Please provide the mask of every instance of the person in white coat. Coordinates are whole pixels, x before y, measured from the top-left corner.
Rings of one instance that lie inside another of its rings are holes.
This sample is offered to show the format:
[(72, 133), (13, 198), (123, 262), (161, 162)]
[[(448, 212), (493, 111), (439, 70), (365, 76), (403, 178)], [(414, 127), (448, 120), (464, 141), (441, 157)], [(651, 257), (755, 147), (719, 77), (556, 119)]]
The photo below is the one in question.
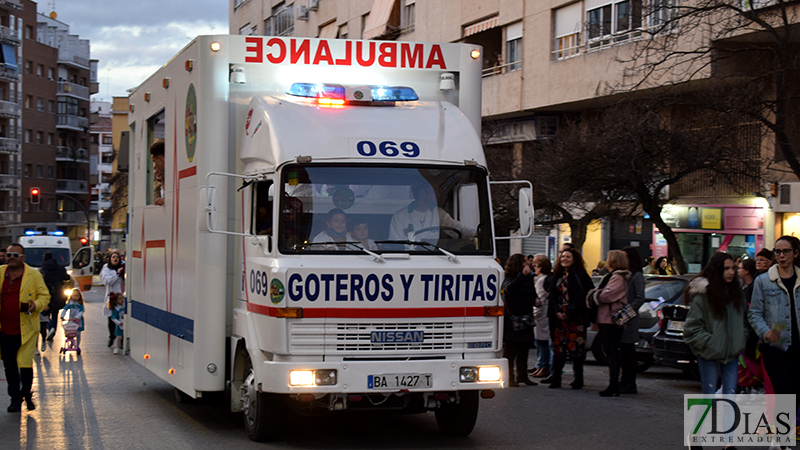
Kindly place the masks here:
[[(119, 251), (115, 249), (109, 252), (107, 262), (102, 268), (100, 274), (100, 278), (106, 289), (104, 297), (107, 302), (110, 293), (123, 293), (124, 289), (124, 278), (125, 268), (121, 261), (121, 255)], [(115, 338), (114, 333), (116, 325), (111, 319), (111, 311), (107, 308), (101, 308), (103, 316), (107, 318), (109, 334), (108, 347), (112, 346)]]
[(394, 214), (390, 223), (389, 240), (437, 241), (440, 234), (440, 228), (449, 228), (457, 230), (460, 235), (459, 238), (471, 238), (477, 234), (477, 229), (465, 225), (454, 219), (445, 211), (439, 207), (435, 193), (428, 183), (416, 183), (411, 188), (415, 201)]

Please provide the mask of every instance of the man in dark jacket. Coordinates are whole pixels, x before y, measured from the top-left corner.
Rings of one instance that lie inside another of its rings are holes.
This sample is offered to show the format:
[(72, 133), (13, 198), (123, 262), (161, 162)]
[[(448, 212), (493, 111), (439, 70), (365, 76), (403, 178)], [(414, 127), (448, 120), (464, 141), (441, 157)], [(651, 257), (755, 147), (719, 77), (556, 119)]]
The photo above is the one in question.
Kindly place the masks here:
[(43, 255), (43, 262), (40, 271), (50, 294), (50, 302), (48, 308), (43, 312), (48, 314), (50, 319), (48, 325), (47, 340), (51, 342), (56, 332), (58, 311), (65, 306), (66, 300), (64, 294), (64, 283), (70, 280), (70, 276), (66, 271), (54, 258), (52, 252), (47, 251)]

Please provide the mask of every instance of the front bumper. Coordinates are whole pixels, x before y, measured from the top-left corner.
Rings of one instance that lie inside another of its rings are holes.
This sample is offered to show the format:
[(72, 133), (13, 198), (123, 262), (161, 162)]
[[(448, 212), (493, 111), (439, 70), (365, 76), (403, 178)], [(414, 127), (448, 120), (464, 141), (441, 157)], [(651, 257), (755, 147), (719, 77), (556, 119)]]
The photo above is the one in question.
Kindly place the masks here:
[[(338, 393), (348, 394), (367, 393), (416, 392), (430, 392), (495, 389), (504, 389), (508, 384), (507, 360), (503, 357), (498, 359), (464, 360), (447, 359), (412, 361), (347, 361), (325, 362), (279, 362), (265, 361), (256, 375), (262, 392), (294, 394), (305, 393), (323, 394)], [(430, 387), (402, 389), (370, 389), (368, 385), (368, 375), (381, 375), (384, 374), (431, 374), (432, 383)], [(316, 369), (335, 369), (337, 373), (336, 384), (323, 386), (289, 386), (290, 370), (314, 370)], [(459, 375), (461, 367), (481, 367), (484, 366), (500, 366), (501, 378), (499, 382), (460, 382)]]

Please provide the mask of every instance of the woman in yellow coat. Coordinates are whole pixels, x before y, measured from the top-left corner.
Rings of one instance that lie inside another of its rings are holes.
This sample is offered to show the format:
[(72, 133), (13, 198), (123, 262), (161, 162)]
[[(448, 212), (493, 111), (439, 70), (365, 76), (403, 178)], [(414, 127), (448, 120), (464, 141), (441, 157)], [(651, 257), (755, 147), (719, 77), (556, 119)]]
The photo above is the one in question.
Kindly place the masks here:
[(39, 331), (39, 313), (48, 305), (50, 298), (49, 292), (41, 274), (36, 270), (25, 263), (24, 247), (18, 244), (11, 244), (7, 249), (7, 265), (0, 266), (0, 280), (2, 280), (2, 288), (0, 295), (0, 356), (3, 362), (11, 403), (7, 409), (8, 412), (20, 411), (23, 398), (29, 411), (35, 409), (31, 394), (33, 378), (33, 358)]

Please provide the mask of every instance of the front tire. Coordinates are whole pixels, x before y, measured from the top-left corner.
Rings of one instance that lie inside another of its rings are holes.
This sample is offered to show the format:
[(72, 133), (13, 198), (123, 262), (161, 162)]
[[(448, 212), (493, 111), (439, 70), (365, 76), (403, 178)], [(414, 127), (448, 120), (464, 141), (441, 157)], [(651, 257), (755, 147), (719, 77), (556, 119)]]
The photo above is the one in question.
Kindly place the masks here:
[(263, 442), (276, 440), (281, 426), (282, 412), (280, 398), (275, 394), (258, 392), (256, 379), (252, 364), (248, 358), (245, 368), (245, 378), (241, 388), (241, 396), (243, 407), (243, 413), (245, 429), (250, 439), (257, 442)]
[(451, 436), (467, 436), (473, 431), (477, 418), (479, 406), (479, 391), (459, 391), (459, 402), (444, 404), (435, 410), (435, 417), (440, 430), (444, 435)]

